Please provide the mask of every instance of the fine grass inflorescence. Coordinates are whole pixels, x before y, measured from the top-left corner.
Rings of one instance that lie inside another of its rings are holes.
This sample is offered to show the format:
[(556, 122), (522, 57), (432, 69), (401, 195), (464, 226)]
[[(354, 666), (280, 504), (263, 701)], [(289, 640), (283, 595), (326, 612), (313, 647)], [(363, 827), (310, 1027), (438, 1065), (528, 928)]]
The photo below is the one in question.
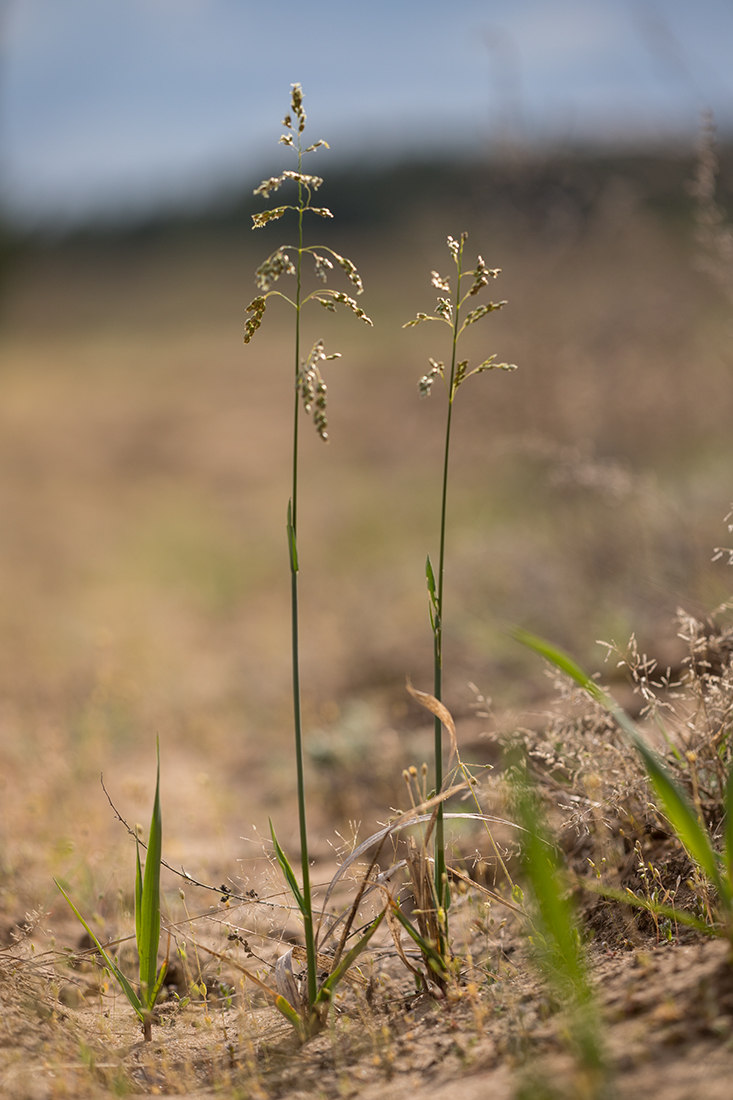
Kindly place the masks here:
[[(489, 269), (479, 254), (474, 269), (464, 270), (464, 251), (468, 235), (464, 232), (458, 240), (448, 235), (447, 245), (456, 270), (453, 280), (434, 270), (431, 274), (432, 285), (440, 292), (434, 314), (420, 313), (402, 327), (413, 327), (425, 321), (444, 322), (451, 330), (450, 359), (448, 368), (444, 362), (430, 358), (430, 369), (419, 381), (420, 397), (429, 397), (436, 378), (442, 379), (447, 395), (447, 406), (443, 452), (443, 467), (439, 535), (439, 554), (437, 576), (429, 554), (426, 563), (426, 572), (434, 656), (434, 699), (441, 704), (442, 694), (445, 553), (449, 466), (453, 405), (460, 386), (470, 377), (491, 370), (514, 371), (516, 365), (498, 361), (495, 353), (470, 370), (468, 359), (458, 361), (458, 343), (464, 332), (477, 322), (506, 305), (506, 301), (488, 301), (468, 309), (466, 305), (477, 297), (500, 273), (500, 269)], [(447, 917), (450, 901), (446, 870), (443, 808), (439, 805), (435, 834), (434, 883), (441, 951), (446, 949)], [(440, 791), (443, 784), (443, 720), (436, 710), (434, 722), (434, 766), (435, 790)], [(466, 289), (465, 280), (471, 280)]]
[[(319, 176), (303, 172), (303, 158), (328, 145), (322, 138), (304, 147), (306, 120), (301, 85), (292, 84), (291, 109), (282, 122), (286, 131), (278, 140), (297, 155), (297, 170), (287, 170), (262, 182), (253, 192), (267, 199), (285, 184), (295, 185), (297, 200), (253, 215), (253, 229), (259, 229), (291, 212), (297, 220), (297, 244), (280, 244), (257, 269), (255, 282), (261, 293), (248, 304), (244, 340), (248, 344), (261, 324), (269, 299), (279, 296), (294, 310), (294, 395), (291, 494), (287, 510), (287, 533), (291, 579), (292, 685), (301, 859), (301, 886), (296, 880), (288, 859), (272, 833), (276, 855), (303, 920), (306, 955), (306, 993), (296, 1006), (290, 1002), (301, 997), (281, 998), (277, 1005), (300, 1032), (306, 1034), (322, 1026), (336, 971), (319, 987), (306, 818), (299, 648), (298, 585), (299, 562), (297, 541), (298, 525), (299, 424), (301, 403), (305, 412), (312, 415), (317, 434), (324, 442), (328, 440), (327, 407), (327, 387), (321, 372), (322, 363), (340, 356), (326, 353), (322, 339), (316, 340), (307, 356), (301, 360), (301, 313), (307, 303), (316, 303), (332, 313), (341, 305), (371, 327), (372, 322), (353, 297), (326, 284), (335, 265), (343, 271), (358, 296), (363, 292), (362, 280), (353, 262), (326, 246), (304, 244), (305, 215), (332, 218), (330, 209), (313, 205), (313, 197), (323, 182)], [(303, 264), (307, 257), (313, 261), (315, 274), (320, 286), (306, 294), (303, 288)], [(294, 291), (288, 294), (274, 287), (283, 275), (294, 278)], [(294, 980), (287, 985), (294, 991)]]

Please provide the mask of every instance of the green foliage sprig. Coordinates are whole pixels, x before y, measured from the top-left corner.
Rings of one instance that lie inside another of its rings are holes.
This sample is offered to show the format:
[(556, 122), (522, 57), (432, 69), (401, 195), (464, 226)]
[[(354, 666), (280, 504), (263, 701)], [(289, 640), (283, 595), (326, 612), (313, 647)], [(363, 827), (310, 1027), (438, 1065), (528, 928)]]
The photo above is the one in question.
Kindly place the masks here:
[(158, 971), (157, 962), (161, 926), (160, 903), (160, 876), (162, 856), (162, 821), (159, 792), (160, 782), (160, 752), (157, 747), (157, 773), (154, 803), (148, 841), (144, 872), (142, 871), (138, 841), (136, 854), (135, 905), (135, 929), (139, 963), (139, 985), (137, 993), (117, 963), (106, 951), (61, 884), (55, 880), (57, 886), (104, 960), (105, 965), (119, 985), (142, 1024), (145, 1041), (151, 1041), (153, 1012), (168, 968), (167, 957)]

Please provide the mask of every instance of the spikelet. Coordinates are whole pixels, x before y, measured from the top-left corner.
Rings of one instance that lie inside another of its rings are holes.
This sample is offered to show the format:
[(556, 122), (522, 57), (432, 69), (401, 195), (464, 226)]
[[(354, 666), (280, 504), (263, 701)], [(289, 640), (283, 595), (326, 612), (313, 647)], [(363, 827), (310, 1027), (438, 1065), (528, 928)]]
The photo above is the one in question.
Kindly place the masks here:
[(333, 353), (328, 356), (325, 352), (323, 342), (319, 339), (314, 345), (308, 357), (302, 365), (298, 375), (297, 384), (298, 391), (302, 397), (304, 409), (307, 414), (313, 414), (314, 425), (319, 436), (324, 442), (328, 441), (326, 409), (327, 409), (327, 387), (319, 368), (319, 362), (341, 358), (340, 353)]

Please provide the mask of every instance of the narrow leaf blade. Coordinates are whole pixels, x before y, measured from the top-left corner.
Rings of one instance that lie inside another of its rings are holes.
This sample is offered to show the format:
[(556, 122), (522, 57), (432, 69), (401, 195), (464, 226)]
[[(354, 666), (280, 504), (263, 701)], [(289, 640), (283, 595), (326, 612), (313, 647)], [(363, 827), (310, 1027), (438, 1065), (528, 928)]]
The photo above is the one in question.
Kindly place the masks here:
[(733, 885), (733, 767), (731, 767), (727, 781), (725, 799), (725, 808), (724, 843), (725, 860), (729, 882)]
[(386, 910), (382, 910), (378, 917), (370, 924), (366, 932), (353, 948), (345, 955), (338, 966), (323, 982), (314, 1003), (318, 1004), (330, 999), (334, 990), (349, 969), (368, 944), (370, 940), (379, 927), (385, 915)]
[(155, 794), (142, 887), (142, 898), (138, 950), (140, 961), (141, 998), (146, 1008), (152, 1007), (152, 998), (156, 986), (157, 958), (160, 936), (160, 878), (162, 851), (162, 824), (159, 789), (160, 785), (160, 756), (158, 743), (157, 750), (157, 773)]
[(301, 912), (304, 916), (308, 916), (307, 907), (291, 866), (283, 850), (277, 840), (271, 820), (270, 825), (271, 834), (277, 858), (292, 894)]
[(140, 847), (138, 838), (136, 836), (136, 868), (135, 891), (135, 924), (136, 944), (140, 944), (141, 936), (142, 903), (143, 891), (143, 886), (142, 871), (140, 857)]
[(390, 903), (393, 914), (399, 921), (423, 953), (430, 961), (434, 968), (443, 974), (447, 969), (445, 961), (438, 951), (418, 932), (396, 903), (392, 900)]
[(140, 1000), (128, 980), (108, 954), (92, 930), (59, 882), (54, 878), (55, 883), (77, 918), (82, 925), (102, 957), (106, 966), (114, 976), (127, 997), (129, 1002), (141, 1020), (144, 1020), (145, 1014)]

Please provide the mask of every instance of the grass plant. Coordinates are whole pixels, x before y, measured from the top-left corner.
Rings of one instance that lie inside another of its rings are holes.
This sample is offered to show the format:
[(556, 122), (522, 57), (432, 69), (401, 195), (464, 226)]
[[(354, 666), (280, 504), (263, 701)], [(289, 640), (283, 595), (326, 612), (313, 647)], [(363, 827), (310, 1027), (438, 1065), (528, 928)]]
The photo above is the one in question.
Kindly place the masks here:
[(120, 987), (142, 1024), (145, 1042), (151, 1041), (153, 1013), (168, 967), (168, 957), (159, 969), (157, 964), (161, 925), (160, 904), (160, 878), (162, 855), (162, 821), (159, 790), (160, 784), (160, 756), (158, 744), (156, 785), (152, 816), (148, 839), (144, 873), (141, 866), (139, 840), (136, 845), (135, 906), (135, 934), (139, 960), (139, 985), (136, 991), (117, 963), (108, 953), (77, 908), (62, 885), (55, 879), (57, 886), (101, 955), (105, 965)]
[[(304, 147), (306, 120), (301, 85), (292, 84), (291, 111), (282, 121), (286, 132), (278, 140), (297, 155), (297, 170), (288, 170), (259, 184), (254, 193), (266, 199), (288, 182), (297, 188), (296, 203), (281, 205), (252, 216), (256, 230), (293, 212), (297, 220), (297, 245), (280, 244), (257, 269), (256, 283), (261, 292), (247, 307), (244, 341), (248, 344), (262, 322), (269, 298), (280, 297), (294, 310), (294, 391), (291, 494), (287, 509), (287, 535), (291, 581), (292, 685), (302, 883), (298, 884), (289, 861), (272, 831), (276, 856), (303, 920), (306, 955), (306, 992), (301, 1004), (292, 1005), (286, 998), (275, 1002), (300, 1033), (309, 1033), (322, 1027), (323, 1007), (341, 974), (337, 967), (319, 989), (306, 813), (299, 643), (298, 544), (299, 435), (301, 403), (305, 412), (312, 415), (318, 436), (327, 443), (327, 387), (321, 372), (321, 363), (340, 357), (338, 353), (326, 354), (322, 339), (315, 342), (306, 358), (301, 360), (302, 312), (307, 303), (317, 303), (332, 313), (341, 305), (371, 326), (372, 322), (353, 297), (326, 285), (334, 264), (343, 271), (359, 295), (364, 287), (354, 263), (327, 246), (304, 244), (304, 222), (307, 214), (331, 219), (330, 209), (313, 205), (313, 196), (323, 182), (320, 177), (303, 172), (303, 157), (329, 145), (322, 139)], [(310, 292), (305, 292), (303, 262), (310, 257), (319, 286)], [(294, 292), (288, 295), (273, 286), (283, 275), (295, 278)]]
[[(497, 362), (495, 354), (469, 370), (469, 360), (458, 360), (458, 342), (468, 328), (493, 312), (502, 309), (507, 301), (488, 301), (467, 310), (465, 306), (500, 274), (500, 269), (489, 269), (479, 254), (474, 269), (464, 270), (464, 251), (468, 236), (464, 231), (458, 241), (450, 235), (446, 240), (456, 270), (453, 279), (443, 276), (437, 271), (431, 271), (431, 283), (440, 293), (434, 314), (420, 313), (402, 327), (413, 327), (425, 321), (440, 321), (451, 329), (449, 368), (443, 362), (430, 358), (430, 370), (419, 380), (419, 393), (424, 399), (430, 395), (436, 378), (441, 378), (448, 396), (443, 447), (442, 482), (439, 529), (439, 551), (437, 576), (429, 554), (426, 561), (426, 575), (429, 599), (430, 621), (433, 635), (434, 677), (433, 697), (442, 704), (444, 593), (447, 507), (452, 422), (454, 401), (461, 385), (470, 377), (494, 369), (512, 371), (517, 368), (514, 364)], [(444, 813), (442, 805), (438, 806), (434, 846), (434, 888), (441, 953), (446, 953), (447, 915), (450, 903), (445, 854)], [(434, 778), (436, 793), (443, 788), (443, 718), (436, 712), (434, 720)], [(470, 280), (470, 285), (465, 290), (465, 280)]]

